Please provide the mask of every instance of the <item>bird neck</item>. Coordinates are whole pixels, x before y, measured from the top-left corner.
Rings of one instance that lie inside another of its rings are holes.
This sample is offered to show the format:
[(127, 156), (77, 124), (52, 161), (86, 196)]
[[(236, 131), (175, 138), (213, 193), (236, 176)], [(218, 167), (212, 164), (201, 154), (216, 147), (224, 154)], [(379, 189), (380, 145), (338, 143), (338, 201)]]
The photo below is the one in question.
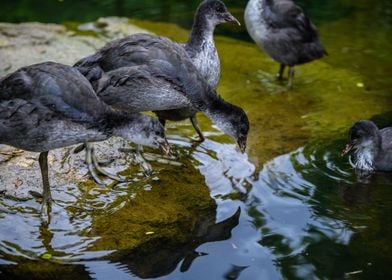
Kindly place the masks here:
[(379, 153), (381, 149), (381, 138), (378, 134), (376, 138), (371, 144), (357, 148), (355, 152), (355, 168), (361, 170), (369, 171), (373, 171), (375, 168), (375, 160)]
[(107, 108), (109, 109), (105, 112), (105, 116), (100, 119), (104, 120), (100, 123), (100, 128), (107, 134), (111, 136), (116, 136), (126, 138), (124, 134), (126, 130), (130, 128), (137, 118), (138, 114), (134, 114), (123, 112), (117, 111), (110, 108)]
[(186, 44), (186, 48), (189, 49), (200, 49), (203, 43), (207, 41), (209, 41), (213, 42), (213, 35), (215, 28), (216, 24), (207, 18), (207, 16), (197, 12), (195, 16), (193, 26), (188, 40)]
[(205, 114), (211, 119), (222, 132), (231, 136), (234, 134), (231, 130), (229, 121), (233, 114), (233, 105), (223, 100), (223, 99), (216, 95), (214, 99), (209, 101), (209, 105), (207, 109), (205, 110)]

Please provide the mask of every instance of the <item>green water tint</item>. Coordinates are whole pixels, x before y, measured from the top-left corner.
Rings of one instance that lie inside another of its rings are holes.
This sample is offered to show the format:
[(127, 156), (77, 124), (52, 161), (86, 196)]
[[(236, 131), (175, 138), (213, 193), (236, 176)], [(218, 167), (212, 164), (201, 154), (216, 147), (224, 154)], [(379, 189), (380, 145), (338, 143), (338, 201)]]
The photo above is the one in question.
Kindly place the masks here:
[[(18, 215), (0, 212), (2, 226), (0, 242), (0, 277), (15, 277), (27, 273), (35, 278), (47, 278), (51, 275), (67, 275), (71, 278), (88, 279), (93, 275), (117, 277), (135, 275), (142, 278), (161, 277), (165, 279), (220, 279), (229, 272), (234, 273), (232, 265), (247, 267), (239, 273), (239, 279), (390, 279), (392, 222), (390, 216), (392, 204), (391, 176), (379, 174), (368, 180), (358, 180), (345, 158), (340, 157), (347, 129), (358, 119), (372, 119), (382, 126), (391, 125), (392, 121), (392, 82), (391, 29), (381, 27), (372, 21), (382, 13), (382, 5), (370, 12), (362, 7), (366, 1), (356, 1), (355, 8), (347, 18), (337, 17), (332, 21), (321, 20), (320, 33), (330, 55), (322, 60), (298, 67), (293, 90), (287, 92), (285, 84), (273, 79), (279, 67), (251, 43), (219, 36), (216, 41), (222, 64), (222, 79), (218, 91), (225, 99), (244, 108), (250, 118), (251, 130), (248, 142), (249, 160), (235, 151), (232, 140), (213, 129), (207, 117), (199, 116), (200, 123), (209, 140), (199, 146), (192, 147), (190, 137), (196, 135), (189, 123), (168, 123), (168, 134), (185, 166), (181, 168), (154, 164), (156, 180), (143, 178), (135, 165), (120, 174), (138, 179), (133, 183), (99, 187), (90, 181), (79, 185), (53, 186), (58, 199), (49, 229), (42, 228), (38, 216), (39, 203), (2, 200), (1, 206), (17, 211)], [(187, 40), (188, 31), (171, 24), (130, 20), (139, 26), (179, 41)], [(237, 226), (238, 218), (234, 215), (239, 205), (243, 209)], [(52, 257), (42, 261), (44, 253)], [(225, 222), (219, 227), (216, 220)], [(7, 262), (18, 263), (15, 267)]]

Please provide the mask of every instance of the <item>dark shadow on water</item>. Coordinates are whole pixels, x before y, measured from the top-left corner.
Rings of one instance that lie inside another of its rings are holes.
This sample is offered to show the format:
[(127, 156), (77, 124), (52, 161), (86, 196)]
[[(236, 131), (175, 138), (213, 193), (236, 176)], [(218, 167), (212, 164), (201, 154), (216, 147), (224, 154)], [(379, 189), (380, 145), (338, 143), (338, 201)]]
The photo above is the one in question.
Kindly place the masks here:
[(154, 239), (128, 252), (118, 251), (114, 256), (109, 258), (111, 262), (117, 263), (127, 267), (134, 275), (144, 279), (154, 278), (167, 275), (174, 271), (181, 262), (180, 271), (184, 272), (188, 271), (192, 264), (198, 257), (202, 257), (209, 254), (195, 250), (204, 243), (226, 240), (231, 237), (231, 232), (238, 224), (241, 211), (239, 207), (238, 210), (230, 217), (220, 222), (216, 223), (216, 212), (212, 211), (205, 212), (201, 212), (197, 223), (191, 235), (190, 240), (187, 240), (182, 243), (175, 243), (171, 240), (163, 239)]

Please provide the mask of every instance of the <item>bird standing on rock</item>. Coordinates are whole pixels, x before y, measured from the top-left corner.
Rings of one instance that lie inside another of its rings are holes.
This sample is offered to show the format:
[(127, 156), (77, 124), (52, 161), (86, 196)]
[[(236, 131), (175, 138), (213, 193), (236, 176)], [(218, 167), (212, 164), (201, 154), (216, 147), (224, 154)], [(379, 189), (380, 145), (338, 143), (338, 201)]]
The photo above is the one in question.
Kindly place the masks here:
[[(224, 3), (218, 0), (206, 0), (201, 2), (195, 14), (193, 25), (188, 41), (184, 44), (182, 44), (193, 63), (197, 69), (207, 82), (213, 89), (217, 88), (220, 78), (221, 69), (220, 68), (220, 61), (213, 37), (215, 28), (219, 24), (228, 22), (240, 25), (240, 23), (227, 9)], [(200, 142), (204, 141), (205, 138), (198, 124), (194, 108), (186, 107), (181, 109), (162, 111), (156, 111), (157, 116), (163, 125), (165, 124), (166, 120), (179, 121), (189, 118), (194, 128), (198, 134)]]
[[(164, 151), (168, 151), (169, 147), (164, 135), (164, 129), (158, 120), (147, 116), (116, 111), (107, 105), (97, 97), (88, 80), (73, 67), (51, 62), (47, 62), (22, 68), (0, 80), (0, 143), (8, 145), (25, 150), (40, 153), (39, 160), (43, 182), (43, 201), (41, 213), (48, 214), (51, 199), (47, 159), (48, 151), (80, 143), (102, 141), (114, 136), (119, 136), (136, 143), (158, 148), (159, 146)], [(99, 168), (95, 157), (89, 157), (88, 164), (92, 175), (97, 178), (93, 165), (104, 175), (114, 176)], [(87, 146), (86, 156), (93, 151), (91, 147)]]
[[(228, 22), (240, 24), (238, 20), (228, 11), (224, 3), (219, 0), (206, 0), (201, 2), (195, 14), (194, 23), (188, 41), (184, 44), (180, 44), (173, 42), (169, 43), (177, 49), (181, 45), (187, 52), (181, 51), (182, 59), (190, 59), (200, 74), (206, 81), (213, 91), (215, 90), (219, 82), (220, 76), (220, 62), (213, 38), (214, 28), (221, 23)], [(151, 35), (144, 35), (138, 34), (112, 42), (108, 44), (94, 55), (83, 59), (76, 63), (76, 67), (92, 82), (100, 77), (102, 72), (107, 72), (121, 67), (132, 66), (148, 62), (149, 56), (143, 56), (142, 60), (134, 53), (139, 52), (149, 52), (153, 45), (160, 42), (162, 37)], [(155, 110), (152, 105), (148, 107), (157, 114), (163, 126), (167, 120), (180, 121), (189, 118), (198, 134), (201, 142), (205, 139), (200, 129), (195, 115), (197, 111), (194, 107), (188, 105), (187, 107), (173, 107), (165, 106), (169, 109), (163, 109), (159, 105)], [(151, 54), (150, 59), (161, 59)], [(139, 48), (139, 43), (143, 44), (144, 49)], [(164, 102), (169, 99), (162, 96)], [(111, 105), (109, 100), (104, 101)], [(142, 99), (148, 102), (148, 99)]]
[[(84, 59), (78, 65), (86, 76), (90, 78), (99, 97), (105, 102), (115, 108), (132, 112), (139, 111), (153, 111), (182, 108), (191, 106), (197, 111), (204, 112), (222, 131), (235, 139), (243, 153), (246, 147), (246, 141), (249, 128), (249, 122), (245, 112), (240, 108), (225, 101), (217, 95), (215, 91), (210, 87), (189, 58), (183, 47), (166, 38), (147, 34), (136, 34), (126, 38), (113, 41), (109, 43), (93, 55)], [(104, 70), (109, 68), (114, 70), (105, 73)], [(92, 79), (90, 74), (96, 75), (100, 74)]]
[(277, 78), (282, 81), (285, 68), (289, 66), (289, 75), (288, 88), (291, 90), (295, 72), (294, 67), (297, 65), (307, 63), (320, 58), (328, 54), (319, 40), (317, 29), (305, 14), (302, 9), (291, 0), (250, 0), (247, 5), (245, 11), (245, 22), (249, 34), (259, 47), (260, 47), (272, 58), (280, 64), (280, 69)]

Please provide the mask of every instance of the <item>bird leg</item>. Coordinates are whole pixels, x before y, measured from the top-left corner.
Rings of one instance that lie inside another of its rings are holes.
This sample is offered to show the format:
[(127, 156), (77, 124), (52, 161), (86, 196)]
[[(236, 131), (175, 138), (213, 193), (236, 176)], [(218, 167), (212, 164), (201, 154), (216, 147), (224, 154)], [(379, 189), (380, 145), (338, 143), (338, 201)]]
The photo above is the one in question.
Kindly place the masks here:
[(203, 142), (205, 139), (205, 138), (198, 124), (198, 122), (196, 116), (197, 115), (193, 115), (190, 119), (192, 124), (194, 128), (198, 134), (199, 138), (199, 139), (195, 141), (199, 142)]
[(276, 78), (281, 81), (284, 79), (284, 71), (286, 66), (282, 64), (280, 64), (279, 72), (276, 74)]
[(295, 74), (295, 70), (294, 66), (290, 66), (292, 67), (289, 67), (289, 74), (288, 89), (290, 90), (292, 89), (292, 85)]
[(166, 121), (164, 118), (158, 118), (159, 122), (161, 123), (163, 127), (165, 127)]
[(73, 151), (74, 154), (78, 154), (79, 153), (85, 149), (85, 143), (78, 145)]
[(49, 223), (50, 219), (51, 204), (52, 200), (48, 175), (48, 164), (47, 159), (48, 155), (48, 151), (40, 153), (39, 157), (39, 161), (41, 172), (43, 184), (43, 198), (41, 210), (41, 218), (47, 223)]
[(134, 152), (134, 157), (135, 161), (142, 169), (144, 174), (148, 177), (152, 175), (152, 171), (153, 171), (152, 167), (146, 160), (143, 156), (143, 148), (141, 145), (137, 145), (137, 148), (135, 154)]
[(86, 151), (86, 162), (88, 166), (89, 171), (92, 177), (96, 183), (101, 185), (105, 185), (105, 184), (98, 176), (96, 171), (97, 171), (101, 174), (111, 179), (117, 181), (122, 182), (126, 181), (118, 176), (108, 172), (101, 168), (94, 152), (94, 147), (93, 145), (89, 143), (85, 143)]
[[(86, 143), (83, 143), (76, 147), (75, 148), (73, 151), (74, 154), (77, 154), (84, 150), (86, 145), (84, 144)], [(99, 166), (105, 166), (109, 165), (114, 162), (114, 159), (110, 159), (105, 161), (100, 161), (98, 162)]]

